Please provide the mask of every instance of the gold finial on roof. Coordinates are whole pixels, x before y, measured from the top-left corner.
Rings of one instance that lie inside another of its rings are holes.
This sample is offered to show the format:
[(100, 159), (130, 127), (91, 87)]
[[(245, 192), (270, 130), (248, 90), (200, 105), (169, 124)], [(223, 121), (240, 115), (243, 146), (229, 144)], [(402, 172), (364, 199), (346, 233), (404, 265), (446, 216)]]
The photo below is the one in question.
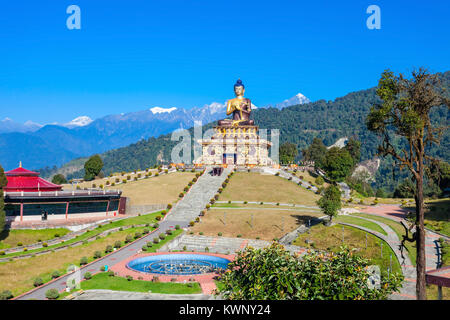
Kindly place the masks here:
[(22, 168), (22, 162), (20, 160), (19, 165), (19, 167)]

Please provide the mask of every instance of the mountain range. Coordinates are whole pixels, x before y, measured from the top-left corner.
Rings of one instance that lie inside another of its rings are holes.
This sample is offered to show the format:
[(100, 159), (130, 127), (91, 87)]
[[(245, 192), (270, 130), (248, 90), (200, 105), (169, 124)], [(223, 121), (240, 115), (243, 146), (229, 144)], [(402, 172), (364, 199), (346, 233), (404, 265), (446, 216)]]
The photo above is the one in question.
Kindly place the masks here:
[[(269, 134), (271, 129), (280, 129), (280, 144), (287, 142), (297, 145), (299, 155), (296, 160), (301, 160), (301, 150), (308, 146), (315, 137), (322, 139), (325, 145), (329, 146), (333, 145), (342, 146), (346, 138), (354, 138), (361, 141), (361, 160), (364, 164), (377, 158), (377, 146), (381, 143), (380, 138), (366, 128), (366, 118), (372, 106), (380, 101), (376, 93), (376, 87), (349, 93), (332, 101), (318, 100), (313, 102), (285, 107), (281, 109), (273, 108), (259, 108), (252, 112), (252, 117), (260, 128), (268, 129)], [(172, 149), (179, 141), (171, 141), (171, 134), (163, 134), (157, 137), (151, 137), (123, 147), (111, 150), (101, 154), (104, 164), (103, 170), (106, 175), (113, 172), (128, 171), (147, 168), (165, 162), (170, 162)], [(374, 175), (373, 187), (393, 191), (394, 187), (407, 176), (406, 170), (393, 174), (394, 162), (391, 157), (381, 158), (377, 165), (378, 169)], [(83, 177), (84, 172), (83, 165), (86, 159), (78, 159), (65, 164), (61, 169), (41, 170), (42, 175), (49, 177), (57, 172), (67, 175), (68, 180), (75, 177)], [(450, 130), (446, 130), (440, 140), (440, 145), (433, 145), (427, 148), (430, 155), (450, 163)], [(450, 121), (450, 110), (444, 106), (434, 108), (430, 115), (433, 124), (439, 126), (446, 126)], [(439, 73), (443, 89), (449, 92), (450, 86), (450, 71)], [(207, 130), (216, 124), (212, 122), (203, 126), (203, 130)], [(396, 146), (404, 147), (401, 141), (395, 141)], [(188, 128), (193, 138), (193, 128)]]
[[(134, 143), (140, 140), (166, 134), (181, 128), (187, 129), (193, 126), (195, 121), (200, 121), (204, 124), (212, 122), (226, 117), (226, 103), (213, 102), (202, 107), (195, 107), (188, 109), (172, 107), (170, 108), (154, 107), (141, 111), (110, 115), (93, 120), (87, 116), (81, 116), (67, 123), (61, 124), (55, 123), (43, 125), (29, 121), (23, 124), (17, 123), (8, 118), (0, 122), (0, 164), (7, 170), (14, 169), (21, 160), (26, 168), (43, 168), (49, 166), (59, 166), (73, 159), (107, 151)], [(309, 102), (308, 98), (299, 93), (293, 97), (275, 105), (275, 107), (281, 109), (289, 105), (298, 104)], [(264, 108), (273, 107), (269, 105)]]

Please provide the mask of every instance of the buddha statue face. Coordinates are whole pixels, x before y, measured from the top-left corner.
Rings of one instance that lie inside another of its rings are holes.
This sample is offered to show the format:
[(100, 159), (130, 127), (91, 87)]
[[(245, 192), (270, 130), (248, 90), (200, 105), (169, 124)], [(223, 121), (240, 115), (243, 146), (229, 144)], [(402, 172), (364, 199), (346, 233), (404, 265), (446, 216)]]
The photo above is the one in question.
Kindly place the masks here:
[(245, 90), (243, 86), (236, 86), (234, 87), (235, 95), (238, 97), (242, 97), (244, 94)]

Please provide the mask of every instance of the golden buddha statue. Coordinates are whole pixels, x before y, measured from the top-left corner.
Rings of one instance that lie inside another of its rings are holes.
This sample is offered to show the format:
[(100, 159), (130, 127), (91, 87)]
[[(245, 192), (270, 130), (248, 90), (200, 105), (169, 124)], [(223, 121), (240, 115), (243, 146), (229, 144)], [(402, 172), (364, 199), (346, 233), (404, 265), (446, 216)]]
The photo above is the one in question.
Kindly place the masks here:
[(253, 125), (255, 121), (250, 120), (251, 108), (251, 103), (250, 99), (244, 97), (245, 88), (241, 80), (239, 78), (234, 86), (236, 98), (228, 100), (227, 105), (227, 115), (233, 114), (232, 119), (224, 119), (218, 121), (219, 126), (232, 126), (249, 125)]

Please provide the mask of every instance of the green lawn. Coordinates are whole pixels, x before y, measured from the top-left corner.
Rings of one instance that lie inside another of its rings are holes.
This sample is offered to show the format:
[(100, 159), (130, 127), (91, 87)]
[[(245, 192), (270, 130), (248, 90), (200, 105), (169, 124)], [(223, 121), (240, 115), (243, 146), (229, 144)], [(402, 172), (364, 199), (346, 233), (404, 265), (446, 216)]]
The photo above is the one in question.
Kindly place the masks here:
[(432, 200), (426, 201), (425, 219), (424, 222), (426, 227), (446, 235), (450, 237), (450, 199), (439, 199), (437, 200)]
[[(120, 241), (124, 245), (125, 236), (129, 234), (134, 235), (135, 232), (142, 232), (143, 226), (136, 228), (132, 228), (114, 233), (109, 236), (81, 245), (47, 254), (26, 259), (18, 259), (11, 262), (6, 262), (0, 263), (0, 291), (9, 290), (16, 296), (33, 288), (33, 282), (36, 277), (40, 277), (45, 284), (53, 278), (51, 276), (54, 271), (58, 271), (60, 275), (65, 274), (69, 265), (73, 264), (79, 266), (81, 257), (87, 257), (88, 263), (94, 260), (93, 256), (95, 251), (101, 251), (102, 255), (106, 255), (104, 251), (107, 245), (114, 245), (115, 241)], [(172, 235), (169, 235), (163, 240), (149, 248), (146, 252), (154, 252), (166, 243), (172, 240), (184, 230), (180, 229), (174, 231)], [(151, 235), (150, 240), (154, 238)]]
[[(310, 232), (301, 234), (292, 244), (304, 247), (311, 247), (316, 249), (337, 252), (343, 244), (343, 243), (350, 248), (355, 248), (357, 254), (369, 259), (374, 264), (379, 265), (381, 270), (386, 272), (390, 264), (390, 256), (392, 256), (392, 268), (394, 272), (401, 273), (401, 267), (394, 253), (387, 243), (375, 236), (359, 229), (348, 226), (336, 225), (329, 227), (320, 224), (311, 227)], [(313, 247), (306, 243), (306, 239), (314, 242)], [(367, 250), (365, 246), (366, 238), (367, 234)], [(381, 249), (384, 255), (381, 258)], [(342, 242), (343, 236), (344, 234), (344, 242)], [(381, 243), (383, 244), (381, 248)]]
[[(155, 213), (133, 217), (127, 218), (107, 224), (93, 230), (86, 232), (79, 236), (73, 239), (66, 241), (63, 243), (53, 245), (32, 250), (29, 250), (25, 253), (35, 253), (51, 249), (55, 249), (64, 245), (71, 244), (80, 241), (82, 241), (97, 235), (103, 232), (114, 228), (148, 223), (151, 224), (156, 222), (156, 216), (160, 215), (160, 212), (155, 212)], [(24, 254), (24, 252), (14, 252), (16, 253), (11, 253), (1, 256), (2, 258), (19, 256)]]
[(335, 218), (334, 217), (333, 221), (338, 222), (340, 222), (352, 224), (364, 227), (371, 230), (376, 231), (382, 234), (387, 236), (387, 233), (377, 224), (376, 223), (354, 217), (348, 216), (339, 216)]
[[(402, 235), (405, 235), (403, 226), (399, 223), (391, 219), (369, 214), (361, 213), (356, 213), (358, 214), (353, 214), (351, 215), (359, 216), (367, 218), (381, 222), (387, 225), (392, 228), (399, 238), (401, 241), (402, 239)], [(416, 265), (416, 248), (415, 243), (413, 243), (406, 241), (405, 244), (407, 251), (413, 265)]]
[(11, 229), (5, 230), (0, 233), (0, 249), (5, 249), (15, 247), (17, 247), (20, 242), (24, 246), (36, 243), (41, 240), (45, 242), (51, 239), (54, 239), (56, 235), (60, 237), (65, 235), (71, 231), (65, 228), (55, 228), (53, 229), (28, 230), (15, 229)]
[(111, 277), (104, 271), (93, 276), (92, 279), (81, 282), (81, 287), (83, 290), (102, 289), (121, 291), (146, 292), (168, 294), (196, 294), (202, 292), (200, 286), (197, 282), (191, 283), (190, 285), (181, 283), (171, 283), (155, 282), (139, 280), (135, 280), (129, 281), (125, 278), (115, 276)]

